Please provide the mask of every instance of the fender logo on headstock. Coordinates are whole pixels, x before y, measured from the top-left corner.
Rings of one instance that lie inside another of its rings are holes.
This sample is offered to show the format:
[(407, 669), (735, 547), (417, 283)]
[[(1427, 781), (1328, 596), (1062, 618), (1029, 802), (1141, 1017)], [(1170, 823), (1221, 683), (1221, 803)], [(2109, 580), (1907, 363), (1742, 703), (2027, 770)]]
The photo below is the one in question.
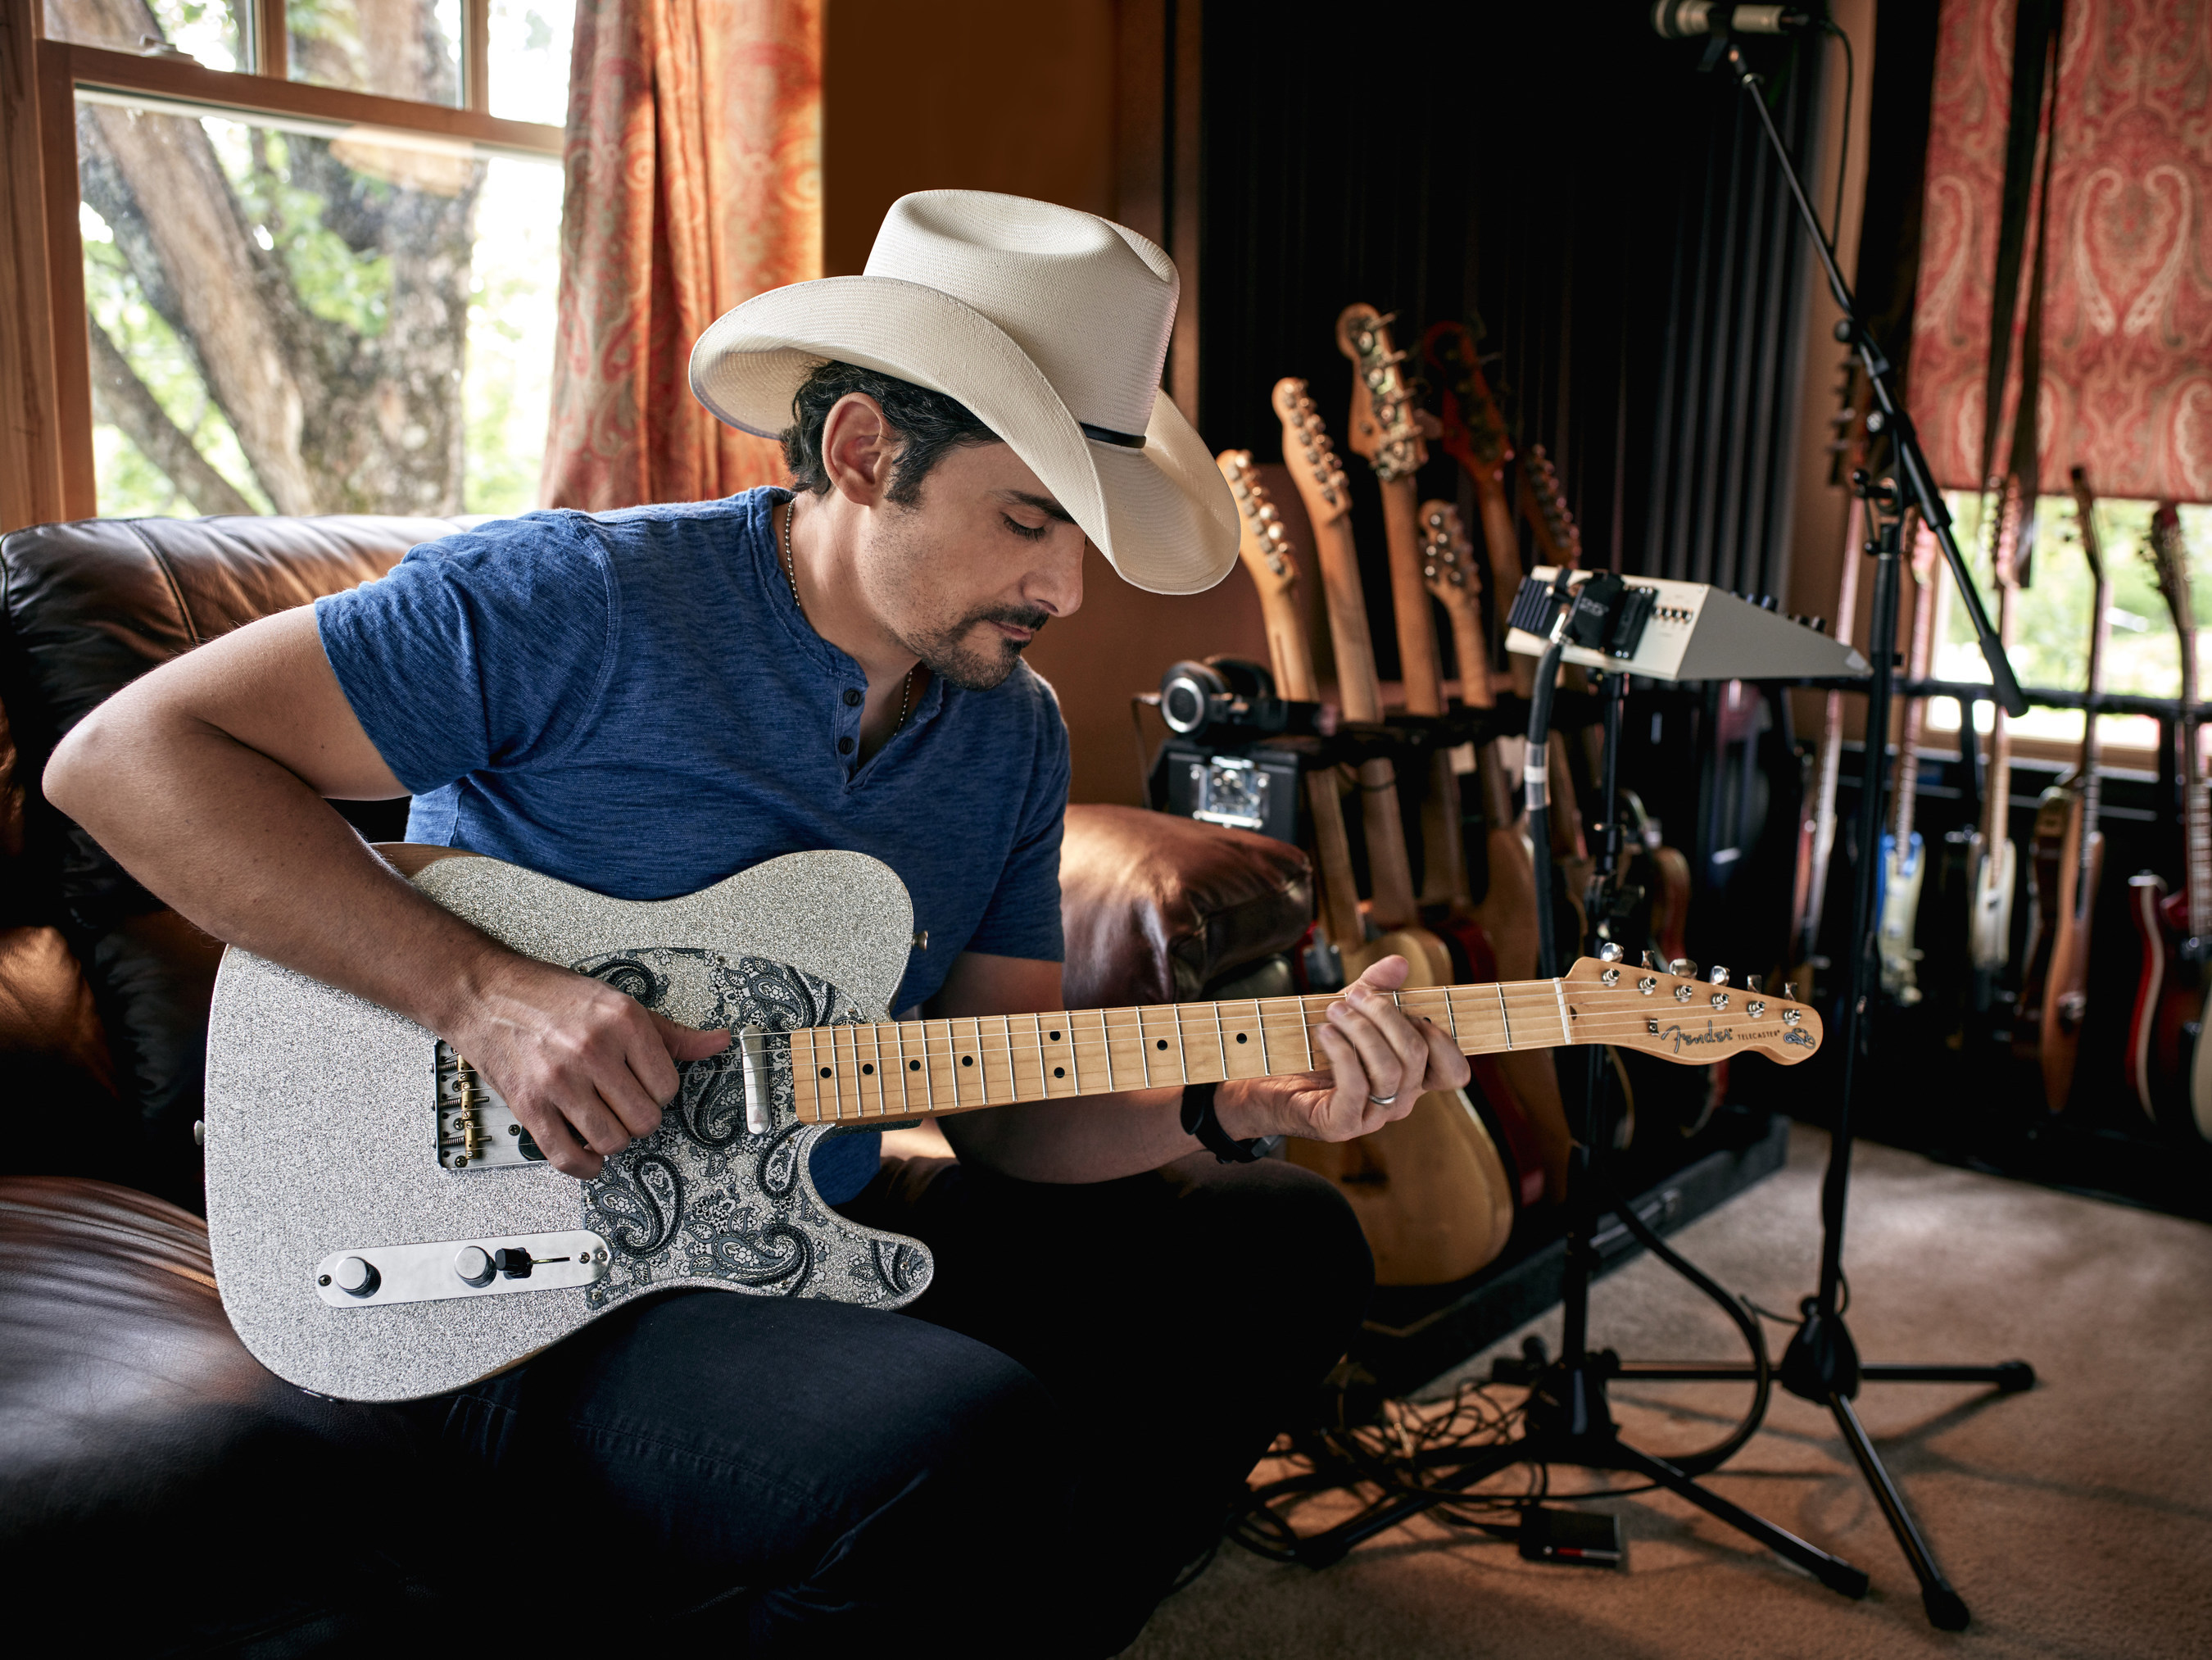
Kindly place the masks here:
[[(1725, 1045), (1736, 1042), (1734, 1027), (1715, 1027), (1710, 1018), (1704, 1031), (1685, 1031), (1679, 1024), (1668, 1027), (1661, 1034), (1663, 1040), (1671, 1041), (1675, 1053), (1679, 1054), (1685, 1046)], [(1802, 1038), (1802, 1034), (1793, 1031), (1785, 1035), (1785, 1038)]]

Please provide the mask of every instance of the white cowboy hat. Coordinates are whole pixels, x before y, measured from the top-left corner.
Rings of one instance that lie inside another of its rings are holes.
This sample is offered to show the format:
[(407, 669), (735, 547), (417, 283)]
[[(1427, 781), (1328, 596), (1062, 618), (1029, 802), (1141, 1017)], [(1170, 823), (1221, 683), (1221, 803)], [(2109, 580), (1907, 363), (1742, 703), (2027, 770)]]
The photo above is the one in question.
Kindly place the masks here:
[(1023, 459), (1124, 579), (1150, 592), (1188, 594), (1213, 587), (1237, 562), (1238, 520), (1233, 500), (1206, 447), (1158, 385), (1181, 285), (1171, 259), (1144, 236), (1093, 215), (1018, 197), (964, 190), (911, 193), (892, 204), (861, 277), (826, 278), (769, 290), (742, 303), (706, 329), (690, 356), (690, 386), (707, 409), (731, 426), (771, 438), (792, 423), (793, 393), (816, 365), (835, 359), (895, 376), (958, 399)]

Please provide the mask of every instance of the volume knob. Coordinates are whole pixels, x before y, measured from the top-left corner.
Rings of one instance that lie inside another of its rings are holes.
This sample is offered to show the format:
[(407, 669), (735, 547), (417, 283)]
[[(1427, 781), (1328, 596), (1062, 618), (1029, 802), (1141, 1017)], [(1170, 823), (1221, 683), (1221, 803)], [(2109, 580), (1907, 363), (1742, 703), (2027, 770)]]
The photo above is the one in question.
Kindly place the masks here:
[(471, 1286), (482, 1286), (489, 1283), (496, 1269), (490, 1254), (480, 1246), (469, 1245), (457, 1251), (453, 1259), (453, 1268), (458, 1277)]
[(372, 1263), (356, 1256), (348, 1256), (337, 1264), (331, 1277), (337, 1288), (352, 1297), (366, 1298), (374, 1294), (380, 1284), (380, 1274)]

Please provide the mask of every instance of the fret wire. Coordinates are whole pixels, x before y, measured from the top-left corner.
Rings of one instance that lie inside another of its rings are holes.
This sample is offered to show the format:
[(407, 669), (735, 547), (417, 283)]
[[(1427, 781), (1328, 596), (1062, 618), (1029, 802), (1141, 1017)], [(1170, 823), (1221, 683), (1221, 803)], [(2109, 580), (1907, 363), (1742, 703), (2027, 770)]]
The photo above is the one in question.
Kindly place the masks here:
[(1073, 1088), (1072, 1093), (1079, 1096), (1083, 1094), (1073, 1012), (1062, 1012), (1060, 1030), (1066, 1034), (1069, 1070)]
[(920, 1069), (925, 1083), (926, 1110), (933, 1114), (935, 1110), (933, 1102), (933, 1084), (928, 1059), (927, 1023), (922, 1021), (912, 1023), (920, 1028), (923, 1051), (922, 1061)]
[(911, 1106), (908, 1080), (908, 1073), (906, 1060), (903, 1025), (895, 1021), (890, 1023), (898, 1055), (898, 1074), (902, 1087), (902, 1112), (910, 1111)]
[(1211, 1005), (1217, 1031), (1217, 1043), (1220, 1058), (1220, 1067), (1224, 1082), (1229, 1080), (1229, 1066), (1225, 1035), (1221, 1018), (1220, 1006), (1218, 1001)]
[(1498, 988), (1499, 1009), (1506, 1048), (1510, 1050), (1514, 1047), (1510, 1028), (1510, 1015), (1507, 1007), (1504, 986), (1503, 982), (1499, 982)]
[(1182, 1031), (1182, 1005), (1170, 1005), (1175, 1030), (1175, 1037), (1177, 1068), (1180, 1081), (1187, 1085), (1189, 1080), (1189, 1069), (1186, 1041)]
[(1107, 1033), (1104, 1010), (1096, 1011), (1104, 1057), (1109, 1092), (1115, 1092), (1119, 1088), (1115, 1080), (1110, 1049), (1110, 1040)]
[(1049, 1072), (1045, 1055), (1041, 1015), (1032, 1013), (1031, 1018), (1033, 1024), (1033, 1036), (1036, 1049), (1039, 1071), (1039, 1087), (1044, 1099), (1050, 1098)]
[(1565, 994), (1565, 980), (1553, 980), (1553, 984), (1555, 994), (1564, 1043), (1571, 1043), (1572, 1038)]
[(1149, 1064), (1149, 1055), (1152, 1045), (1144, 1026), (1144, 1011), (1140, 1006), (1137, 1011), (1137, 1019), (1140, 1063), (1145, 1089), (1152, 1088)]
[(971, 1025), (974, 1029), (976, 1054), (975, 1058), (983, 1105), (990, 1105), (988, 1076), (988, 1066), (984, 1058), (980, 1023), (980, 1017), (971, 1017)]
[[(959, 1068), (957, 1063), (957, 1047), (952, 1031), (952, 1023), (949, 1018), (935, 1023), (944, 1029), (948, 1061), (948, 1068), (953, 1099), (951, 1110), (957, 1111), (961, 1110)], [(924, 1022), (926, 1042), (928, 1022)]]
[(1006, 1055), (1009, 1077), (1009, 1100), (1018, 1102), (1022, 1099), (1022, 1092), (1013, 1057), (1013, 1043), (1010, 1017), (1004, 1015), (1000, 1017)]
[(854, 1095), (854, 1120), (862, 1120), (866, 1117), (865, 1101), (860, 1052), (860, 1032), (858, 1025), (849, 1024), (843, 1028), (851, 1050), (850, 1076)]
[(890, 1116), (884, 1082), (884, 1066), (880, 1037), (880, 1026), (870, 1022), (869, 1027), (878, 1098), (878, 1118), (887, 1118)]
[(1264, 1075), (1272, 1075), (1273, 1070), (1268, 1057), (1264, 1017), (1261, 1010), (1259, 1000), (1255, 999), (1252, 1000)]
[(818, 1048), (817, 1033), (810, 1027), (806, 1032), (807, 1060), (807, 1076), (813, 1097), (812, 1100), (814, 1122), (822, 1122), (823, 1110), (821, 1096), (821, 1082), (818, 1071)]

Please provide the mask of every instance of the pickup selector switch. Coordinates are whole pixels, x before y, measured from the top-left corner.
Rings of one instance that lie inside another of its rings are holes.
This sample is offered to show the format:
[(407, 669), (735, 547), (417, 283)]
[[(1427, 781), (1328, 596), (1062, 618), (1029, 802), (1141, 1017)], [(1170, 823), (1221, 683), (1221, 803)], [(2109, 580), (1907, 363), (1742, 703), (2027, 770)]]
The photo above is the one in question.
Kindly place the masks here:
[(498, 1273), (503, 1277), (511, 1280), (529, 1278), (532, 1272), (534, 1259), (528, 1249), (502, 1248), (494, 1253), (494, 1262)]
[(465, 1246), (456, 1253), (453, 1261), (454, 1272), (462, 1281), (473, 1286), (483, 1286), (491, 1282), (496, 1270), (490, 1254), (478, 1245)]

